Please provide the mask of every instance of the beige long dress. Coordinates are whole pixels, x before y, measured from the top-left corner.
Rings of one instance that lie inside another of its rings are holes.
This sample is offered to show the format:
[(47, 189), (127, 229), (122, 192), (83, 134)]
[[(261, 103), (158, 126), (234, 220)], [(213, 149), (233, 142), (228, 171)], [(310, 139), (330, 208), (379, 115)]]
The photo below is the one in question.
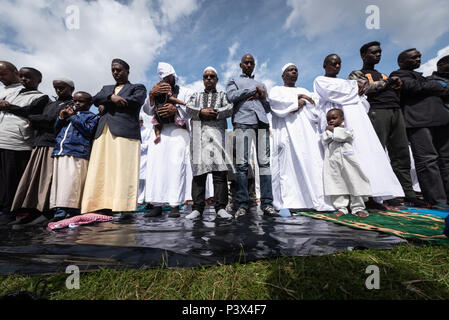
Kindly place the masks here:
[[(107, 122), (100, 137), (94, 141), (90, 158), (87, 176), (82, 199), (81, 212), (83, 214), (103, 209), (110, 209), (115, 212), (135, 211), (137, 205), (140, 162), (140, 140), (113, 136), (109, 129)], [(116, 87), (115, 95), (121, 90), (121, 87)]]

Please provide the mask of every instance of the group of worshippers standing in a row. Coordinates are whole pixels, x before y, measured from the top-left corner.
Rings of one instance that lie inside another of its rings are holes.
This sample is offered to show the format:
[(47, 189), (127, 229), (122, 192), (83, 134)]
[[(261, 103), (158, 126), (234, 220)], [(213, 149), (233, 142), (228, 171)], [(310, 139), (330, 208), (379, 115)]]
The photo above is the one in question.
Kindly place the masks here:
[[(180, 217), (179, 207), (187, 200), (193, 200), (192, 212), (186, 214), (187, 219), (200, 218), (206, 206), (206, 192), (212, 193), (217, 217), (227, 219), (245, 216), (250, 208), (248, 181), (251, 146), (255, 145), (259, 176), (261, 210), (266, 216), (277, 217), (281, 208), (334, 211), (337, 216), (351, 213), (360, 217), (368, 216), (366, 208), (383, 209), (408, 205), (448, 209), (449, 183), (449, 55), (440, 59), (432, 76), (427, 78), (415, 71), (420, 65), (421, 53), (415, 49), (406, 50), (398, 56), (399, 69), (388, 76), (374, 69), (381, 59), (380, 42), (370, 42), (361, 47), (362, 69), (353, 71), (347, 79), (336, 78), (341, 68), (341, 58), (336, 54), (327, 55), (323, 64), (325, 74), (314, 79), (314, 93), (296, 86), (298, 67), (290, 62), (282, 68), (283, 86), (274, 86), (268, 95), (265, 85), (254, 79), (255, 58), (247, 53), (240, 61), (241, 75), (227, 82), (225, 92), (217, 92), (218, 72), (211, 66), (203, 71), (204, 91), (194, 92), (179, 84), (177, 75), (172, 65), (160, 62), (157, 70), (161, 81), (154, 85), (148, 94), (144, 85), (129, 83), (130, 66), (120, 58), (112, 60), (112, 74), (116, 84), (104, 86), (94, 97), (85, 92), (74, 92), (75, 84), (68, 78), (59, 78), (52, 81), (58, 98), (54, 102), (37, 90), (43, 76), (38, 70), (31, 68), (16, 69), (10, 62), (0, 61), (0, 80), (4, 85), (0, 90), (0, 196), (1, 220), (17, 229), (72, 217), (79, 214), (121, 212), (125, 218), (135, 211), (138, 200), (140, 174), (143, 200), (153, 208), (146, 216), (154, 217), (161, 216), (163, 207), (170, 207), (169, 217)], [(413, 154), (418, 180), (425, 200), (418, 199), (412, 186), (409, 142)], [(228, 209), (228, 173), (230, 169), (234, 174), (235, 191), (232, 196), (233, 211)], [(226, 136), (227, 117), (232, 117), (234, 138), (230, 148)], [(138, 117), (142, 109), (151, 119), (152, 129), (142, 127)], [(145, 169), (140, 173), (140, 155), (145, 153)], [(98, 115), (88, 111), (92, 103), (98, 108)]]

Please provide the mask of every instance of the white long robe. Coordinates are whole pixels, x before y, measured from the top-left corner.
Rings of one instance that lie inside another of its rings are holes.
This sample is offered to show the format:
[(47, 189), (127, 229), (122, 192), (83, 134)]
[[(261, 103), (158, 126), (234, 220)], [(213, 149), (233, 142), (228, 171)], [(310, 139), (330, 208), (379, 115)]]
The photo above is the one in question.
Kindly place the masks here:
[(330, 211), (334, 210), (329, 197), (324, 197), (323, 180), (323, 151), (317, 126), (318, 114), (315, 107), (309, 102), (300, 110), (294, 113), (298, 108), (298, 94), (305, 94), (311, 98), (312, 94), (304, 88), (277, 86), (272, 88), (269, 95), (272, 117), (272, 132), (273, 144), (271, 162), (272, 169), (273, 205), (278, 210), (286, 208), (309, 208), (321, 211)]
[[(157, 205), (165, 205), (176, 206), (187, 200), (191, 199), (190, 193), (192, 177), (190, 163), (189, 143), (190, 139), (189, 131), (180, 127), (173, 123), (163, 125), (161, 133), (161, 139), (158, 144), (154, 144), (155, 136), (154, 130), (151, 131), (147, 162), (145, 196), (145, 202)], [(181, 86), (177, 98), (186, 103), (194, 92)], [(154, 106), (150, 105), (148, 97), (143, 107), (144, 112), (151, 116), (154, 116)], [(185, 106), (177, 105), (180, 118), (184, 120), (188, 124)]]
[(148, 152), (148, 147), (150, 143), (150, 139), (152, 128), (151, 121), (150, 123), (150, 127), (146, 127), (145, 124), (141, 127), (141, 154), (140, 163), (139, 182), (138, 203), (141, 204), (145, 202), (145, 192), (146, 176)]
[(353, 142), (353, 146), (360, 166), (363, 172), (369, 179), (373, 196), (384, 200), (404, 196), (403, 190), (391, 166), (368, 116), (369, 104), (363, 96), (359, 96), (357, 81), (320, 76), (315, 79), (314, 84), (315, 98), (318, 102), (320, 117), (320, 133), (324, 132), (327, 125), (326, 116), (328, 110), (335, 108), (343, 109), (346, 127), (354, 131), (355, 138)]
[(354, 137), (353, 130), (338, 127), (332, 132), (328, 130), (321, 134), (321, 138), (325, 147), (325, 156), (323, 173), (325, 194), (331, 196), (341, 195), (362, 196), (370, 196), (371, 192), (369, 180), (362, 171), (360, 167), (352, 145)]

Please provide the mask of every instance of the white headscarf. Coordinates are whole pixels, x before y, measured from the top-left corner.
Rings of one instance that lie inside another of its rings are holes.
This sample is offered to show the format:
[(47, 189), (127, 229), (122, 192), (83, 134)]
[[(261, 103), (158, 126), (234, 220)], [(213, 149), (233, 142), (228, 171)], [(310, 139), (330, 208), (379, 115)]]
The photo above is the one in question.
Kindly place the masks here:
[(203, 74), (208, 70), (210, 70), (214, 72), (218, 75), (218, 73), (215, 68), (211, 67), (213, 66), (209, 66), (204, 69)]
[(158, 63), (157, 72), (161, 80), (170, 75), (174, 75), (175, 79), (175, 83), (179, 82), (178, 81), (178, 77), (173, 66), (167, 63), (163, 62), (160, 62)]
[(282, 73), (284, 73), (286, 69), (290, 66), (297, 66), (293, 63), (288, 63), (282, 67)]

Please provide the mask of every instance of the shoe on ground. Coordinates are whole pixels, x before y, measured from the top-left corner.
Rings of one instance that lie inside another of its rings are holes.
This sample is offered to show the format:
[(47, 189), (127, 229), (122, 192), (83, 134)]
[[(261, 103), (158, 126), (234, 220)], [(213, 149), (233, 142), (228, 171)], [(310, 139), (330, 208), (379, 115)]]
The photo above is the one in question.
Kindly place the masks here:
[(29, 227), (35, 227), (47, 225), (49, 221), (44, 215), (40, 215), (36, 217), (37, 216), (32, 215), (24, 219), (20, 222), (17, 224), (13, 225), (12, 229), (15, 230), (20, 230)]
[(232, 203), (228, 203), (225, 209), (227, 212), (232, 212), (233, 210), (233, 204)]
[(121, 212), (120, 215), (120, 219), (123, 220), (128, 220), (132, 219), (134, 215), (133, 216), (133, 212), (129, 212), (129, 211), (127, 212)]
[(449, 205), (445, 203), (438, 203), (434, 205), (433, 204), (432, 209), (440, 210), (449, 211)]
[(235, 218), (243, 217), (243, 216), (247, 215), (247, 211), (246, 209), (241, 207), (241, 208), (238, 209), (235, 213)]
[(389, 209), (383, 204), (381, 204), (377, 202), (370, 198), (366, 203), (365, 201), (365, 207), (368, 209), (375, 210), (388, 211)]
[(228, 213), (225, 209), (221, 209), (217, 212), (217, 216), (224, 219), (232, 219), (233, 217), (232, 215)]
[(197, 210), (192, 211), (189, 215), (188, 215), (184, 218), (191, 220), (201, 217), (203, 215)]
[(15, 221), (15, 216), (12, 214), (8, 213), (4, 213), (0, 215), (0, 225), (5, 225), (10, 223), (14, 221)]
[(14, 221), (8, 223), (7, 225), (10, 226), (20, 223), (23, 219), (27, 218), (30, 214), (31, 213), (18, 213), (20, 214), (16, 214), (15, 220), (12, 220)]
[(168, 215), (169, 218), (178, 218), (180, 217), (179, 208), (177, 205), (176, 207), (172, 207), (169, 214)]
[(272, 207), (266, 207), (263, 211), (264, 215), (270, 217), (280, 217), (279, 213)]
[(152, 212), (148, 212), (144, 214), (144, 217), (157, 217), (162, 215), (162, 207), (158, 206), (156, 207), (155, 207), (150, 211)]
[(385, 202), (387, 205), (401, 209), (406, 209), (406, 204), (405, 206), (404, 199), (402, 198), (395, 198), (387, 200)]
[(404, 198), (404, 202), (406, 206), (416, 207), (427, 208), (431, 208), (432, 206), (427, 201), (414, 197), (416, 198), (406, 198), (408, 197)]

